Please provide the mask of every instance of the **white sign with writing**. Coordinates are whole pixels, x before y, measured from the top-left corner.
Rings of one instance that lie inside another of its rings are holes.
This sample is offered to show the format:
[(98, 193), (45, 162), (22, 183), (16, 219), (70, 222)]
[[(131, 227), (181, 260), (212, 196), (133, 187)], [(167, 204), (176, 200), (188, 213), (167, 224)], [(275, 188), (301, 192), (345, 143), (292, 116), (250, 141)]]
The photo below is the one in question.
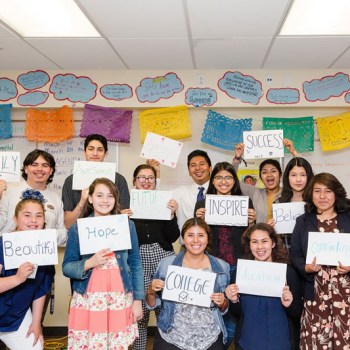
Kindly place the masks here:
[(183, 143), (160, 135), (149, 132), (147, 132), (146, 138), (143, 146), (141, 152), (140, 156), (147, 159), (156, 159), (162, 164), (170, 167), (175, 168), (181, 151), (183, 146)]
[(162, 295), (162, 299), (169, 300), (181, 303), (189, 304), (207, 307), (210, 307), (211, 301), (210, 297), (214, 290), (215, 281), (216, 277), (216, 273), (205, 271), (170, 265), (168, 266), (167, 275), (165, 281), (165, 286)]
[(118, 215), (111, 215), (83, 218), (77, 220), (80, 248), (80, 252), (82, 255), (87, 254), (93, 254), (103, 249), (108, 248), (114, 251), (130, 249), (131, 247), (130, 231), (128, 217), (125, 213)]
[(132, 218), (143, 219), (166, 220), (171, 220), (171, 210), (167, 208), (167, 204), (172, 197), (172, 191), (145, 190), (141, 190), (133, 189), (130, 192), (130, 208), (133, 213)]
[(20, 167), (21, 169), (20, 156), (20, 152), (0, 152), (0, 180), (4, 180), (8, 182), (19, 182), (20, 180), (21, 174)]
[(245, 147), (244, 152), (245, 159), (275, 158), (284, 157), (283, 134), (283, 130), (264, 130), (262, 131), (243, 131), (243, 140)]
[(287, 265), (281, 263), (265, 262), (250, 260), (238, 259), (237, 266), (236, 283), (239, 288), (239, 292), (245, 294), (249, 294), (262, 296), (281, 297), (283, 288), (285, 286), (286, 282)]
[(248, 220), (249, 198), (248, 196), (215, 195), (206, 195), (205, 202), (205, 220), (208, 224), (217, 225), (240, 226), (248, 226)]
[(116, 163), (103, 162), (85, 161), (74, 161), (73, 178), (73, 187), (72, 185), (73, 190), (81, 190), (89, 187), (92, 182), (97, 178), (107, 178), (114, 183), (115, 181)]
[(315, 256), (316, 258), (316, 264), (323, 265), (338, 266), (340, 261), (344, 266), (350, 266), (350, 233), (318, 232), (309, 232), (308, 239), (308, 247), (306, 261), (307, 264), (311, 264)]
[(297, 217), (301, 216), (305, 212), (304, 208), (305, 206), (305, 202), (292, 202), (288, 203), (274, 204), (272, 206), (273, 213), (273, 217), (275, 221), (275, 229), (277, 233), (282, 234), (288, 233), (292, 233), (296, 222)]
[(58, 264), (57, 241), (56, 229), (48, 229), (44, 230), (35, 230), (19, 231), (2, 234), (3, 242), (3, 249), (5, 270), (17, 268), (24, 262), (29, 262), (40, 266), (47, 265), (53, 265)]

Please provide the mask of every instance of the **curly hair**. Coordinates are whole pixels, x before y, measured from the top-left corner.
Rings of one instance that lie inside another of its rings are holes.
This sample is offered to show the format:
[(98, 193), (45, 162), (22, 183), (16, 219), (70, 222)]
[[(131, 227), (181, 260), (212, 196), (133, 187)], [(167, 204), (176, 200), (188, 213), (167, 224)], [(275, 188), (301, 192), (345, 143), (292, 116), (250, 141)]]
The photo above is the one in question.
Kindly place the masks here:
[(257, 230), (260, 230), (266, 232), (272, 241), (276, 245), (272, 249), (272, 262), (285, 263), (290, 264), (290, 259), (289, 254), (286, 247), (281, 238), (280, 235), (278, 235), (273, 227), (265, 223), (257, 223), (257, 224), (250, 226), (244, 233), (242, 237), (242, 246), (244, 253), (245, 258), (251, 260), (255, 259), (251, 251), (250, 246), (250, 242), (252, 234)]

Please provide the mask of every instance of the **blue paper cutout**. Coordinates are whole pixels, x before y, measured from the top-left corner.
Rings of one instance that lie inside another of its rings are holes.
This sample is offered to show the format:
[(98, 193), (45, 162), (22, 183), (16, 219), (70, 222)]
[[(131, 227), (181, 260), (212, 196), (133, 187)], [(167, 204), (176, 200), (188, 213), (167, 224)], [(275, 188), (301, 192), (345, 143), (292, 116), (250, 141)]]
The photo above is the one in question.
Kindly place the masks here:
[(252, 118), (242, 119), (230, 119), (225, 116), (211, 110), (209, 110), (208, 113), (204, 129), (202, 134), (201, 141), (203, 142), (219, 148), (232, 151), (237, 143), (243, 142), (243, 131), (251, 131), (252, 125)]
[(350, 93), (347, 93), (344, 98), (346, 103), (350, 103)]
[(271, 103), (278, 104), (294, 104), (299, 102), (300, 100), (300, 94), (298, 89), (292, 88), (276, 88), (272, 89), (269, 89), (266, 95), (266, 99)]
[(214, 89), (208, 88), (189, 88), (186, 93), (185, 96), (185, 103), (188, 105), (193, 105), (194, 107), (211, 106), (217, 101), (217, 93)]
[(51, 85), (50, 86), (50, 91), (56, 99), (61, 100), (67, 99), (71, 102), (79, 102), (86, 103), (93, 99), (96, 95), (97, 85), (90, 78), (82, 76), (77, 78), (74, 74), (59, 74), (54, 77)]
[(23, 94), (21, 94), (17, 99), (18, 104), (24, 106), (36, 106), (45, 103), (49, 96), (49, 92), (36, 91), (32, 91), (34, 92), (30, 92)]
[(0, 101), (7, 101), (11, 99), (16, 97), (18, 93), (17, 87), (16, 86), (16, 82), (10, 79), (6, 78), (0, 78)]
[(3, 104), (5, 105), (0, 105), (0, 139), (4, 139), (11, 138), (12, 136), (12, 131), (11, 114), (12, 104)]
[(155, 78), (146, 78), (140, 81), (140, 85), (136, 88), (135, 92), (138, 99), (141, 103), (148, 102), (152, 103), (156, 102), (162, 98), (167, 99), (171, 97), (176, 93), (180, 92), (185, 88), (181, 81), (175, 73), (168, 73), (164, 76), (160, 76)]
[(230, 97), (233, 98), (238, 99), (245, 103), (258, 104), (260, 99), (263, 95), (262, 85), (260, 81), (257, 80), (251, 76), (243, 74), (239, 72), (226, 72), (222, 78), (218, 82), (218, 87)]
[(112, 100), (120, 101), (122, 100), (131, 98), (133, 96), (133, 92), (131, 87), (127, 84), (106, 84), (100, 88), (100, 92), (103, 97), (107, 99)]
[(24, 89), (28, 90), (32, 90), (39, 89), (47, 84), (50, 80), (50, 79), (49, 75), (45, 72), (41, 70), (36, 70), (38, 71), (31, 71), (24, 74), (19, 75), (17, 79), (17, 81)]
[(306, 100), (311, 102), (318, 101), (323, 101), (327, 100), (332, 97), (338, 97), (342, 95), (346, 91), (350, 90), (349, 76), (344, 73), (340, 72), (332, 76), (327, 76), (320, 79), (315, 79), (311, 81), (305, 81), (303, 84), (303, 89)]

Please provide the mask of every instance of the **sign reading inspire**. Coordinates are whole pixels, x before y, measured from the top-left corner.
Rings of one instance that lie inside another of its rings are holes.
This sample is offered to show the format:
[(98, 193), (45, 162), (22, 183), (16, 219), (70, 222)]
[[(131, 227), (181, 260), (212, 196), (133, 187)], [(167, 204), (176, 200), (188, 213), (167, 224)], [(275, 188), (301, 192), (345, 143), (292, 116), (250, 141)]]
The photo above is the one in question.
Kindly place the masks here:
[(172, 197), (172, 192), (168, 191), (146, 190), (142, 190), (132, 189), (130, 192), (130, 208), (133, 213), (132, 218), (144, 219), (165, 220), (171, 220), (171, 210), (167, 208), (167, 204)]
[(127, 214), (122, 214), (118, 215), (111, 215), (83, 218), (77, 220), (79, 238), (80, 248), (80, 254), (93, 254), (105, 248), (109, 248), (114, 251), (130, 249), (131, 245), (130, 232), (128, 218)]
[(217, 195), (206, 195), (205, 204), (206, 211), (205, 212), (205, 220), (208, 224), (217, 225), (240, 226), (248, 226), (248, 219), (249, 197), (245, 196)]
[(272, 206), (273, 213), (273, 217), (275, 221), (275, 228), (276, 232), (280, 234), (287, 233), (292, 233), (296, 222), (297, 217), (301, 216), (304, 212), (304, 208), (305, 204), (304, 202), (292, 202), (288, 203), (274, 204)]
[(57, 243), (56, 229), (47, 229), (45, 230), (33, 230), (12, 232), (3, 234), (3, 249), (5, 270), (17, 268), (24, 262), (29, 262), (39, 266), (48, 265), (53, 265), (58, 264)]
[(306, 260), (306, 264), (311, 264), (315, 256), (316, 258), (316, 263), (322, 265), (338, 266), (340, 261), (343, 265), (350, 266), (350, 234), (346, 233), (320, 232), (309, 232), (308, 241), (308, 247)]
[(238, 259), (237, 267), (236, 282), (239, 288), (239, 293), (264, 296), (277, 297), (281, 297), (283, 288), (286, 282), (286, 273), (287, 265), (285, 264), (269, 262), (263, 262), (251, 260)]
[(167, 275), (165, 281), (165, 286), (162, 295), (162, 299), (188, 304), (198, 305), (199, 306), (210, 307), (211, 301), (210, 297), (214, 290), (214, 286), (216, 277), (216, 273), (186, 268), (177, 266), (170, 265), (168, 266)]
[(0, 152), (0, 178), (1, 180), (5, 180), (8, 182), (19, 182), (20, 180), (21, 173), (20, 168), (21, 168), (20, 159), (20, 152)]
[(245, 145), (245, 158), (250, 159), (273, 158), (284, 157), (283, 134), (283, 130), (266, 130), (262, 131), (243, 131), (243, 141)]
[(116, 163), (101, 162), (85, 161), (74, 161), (73, 178), (73, 190), (81, 190), (89, 187), (92, 182), (97, 178), (101, 178), (102, 177), (107, 178), (114, 183), (115, 181)]

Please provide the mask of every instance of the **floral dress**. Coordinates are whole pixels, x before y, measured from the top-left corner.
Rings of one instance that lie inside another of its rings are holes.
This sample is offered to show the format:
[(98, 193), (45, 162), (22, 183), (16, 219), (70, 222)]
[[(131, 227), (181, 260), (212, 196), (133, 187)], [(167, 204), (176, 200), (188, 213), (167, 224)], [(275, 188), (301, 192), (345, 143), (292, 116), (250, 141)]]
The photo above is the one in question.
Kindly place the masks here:
[(88, 350), (92, 349), (107, 350), (121, 350), (128, 349), (138, 335), (137, 323), (133, 323), (132, 307), (133, 299), (132, 293), (125, 293), (117, 261), (114, 255), (103, 265), (94, 268), (85, 294), (73, 293), (70, 309), (68, 326), (69, 330), (68, 335), (68, 350)]
[[(312, 350), (335, 349), (350, 350), (350, 278), (347, 273), (346, 275), (338, 274), (336, 267), (322, 265), (320, 271), (315, 275), (314, 296), (314, 300), (305, 300), (304, 305), (304, 309), (301, 320), (301, 334), (300, 349), (305, 350)], [(331, 234), (332, 232), (339, 233), (337, 226), (337, 217), (323, 221), (318, 220), (318, 227), (320, 232), (325, 232), (325, 234)]]

